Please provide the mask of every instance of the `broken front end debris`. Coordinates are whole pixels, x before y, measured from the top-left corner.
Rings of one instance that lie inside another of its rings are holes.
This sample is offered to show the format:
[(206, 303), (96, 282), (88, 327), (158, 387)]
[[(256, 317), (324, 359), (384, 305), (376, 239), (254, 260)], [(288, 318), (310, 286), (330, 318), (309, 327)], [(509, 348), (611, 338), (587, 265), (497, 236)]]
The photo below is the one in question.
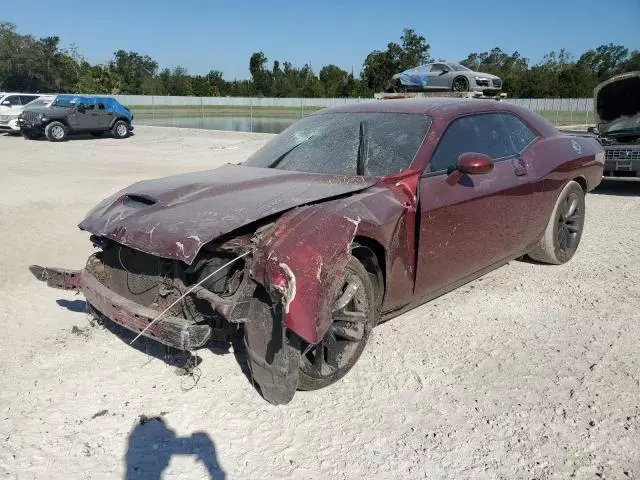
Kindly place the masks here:
[[(78, 271), (31, 266), (30, 270), (36, 278), (55, 288), (82, 292), (91, 308), (130, 331), (179, 350), (190, 350), (204, 346), (210, 339), (228, 341), (243, 330), (253, 379), (258, 383), (265, 399), (275, 404), (287, 403), (294, 395), (298, 382), (298, 371), (303, 337), (312, 344), (325, 333), (318, 328), (317, 313), (326, 310), (322, 303), (321, 280), (330, 281), (317, 268), (308, 276), (305, 259), (298, 256), (289, 259), (290, 268), (281, 248), (286, 237), (276, 224), (258, 228), (253, 234), (241, 235), (217, 244), (205, 246), (190, 265), (180, 260), (167, 259), (139, 251), (103, 237), (91, 236), (99, 251), (90, 256), (84, 268)], [(348, 243), (353, 239), (355, 226), (347, 221), (350, 227), (344, 240)], [(271, 240), (265, 242), (263, 235), (268, 229)], [(297, 269), (300, 286), (296, 286), (296, 275), (291, 268)], [(274, 263), (277, 254), (282, 256), (282, 261)], [(344, 256), (348, 260), (347, 248), (343, 248)], [(316, 254), (313, 264), (321, 260)], [(296, 288), (303, 288), (299, 297)], [(290, 317), (297, 311), (298, 317)]]

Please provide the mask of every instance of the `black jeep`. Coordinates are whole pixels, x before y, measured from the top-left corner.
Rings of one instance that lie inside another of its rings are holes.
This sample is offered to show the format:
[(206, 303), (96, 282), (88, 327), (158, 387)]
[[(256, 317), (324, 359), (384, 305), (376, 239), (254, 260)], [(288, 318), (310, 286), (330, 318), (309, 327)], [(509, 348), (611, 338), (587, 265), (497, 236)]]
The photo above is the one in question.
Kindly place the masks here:
[(89, 133), (95, 136), (100, 136), (109, 131), (116, 138), (126, 138), (133, 129), (131, 122), (134, 116), (129, 110), (114, 99), (109, 97), (95, 97), (68, 95), (58, 95), (49, 107), (25, 109), (18, 119), (20, 130), (24, 137), (28, 139), (36, 139), (43, 135), (50, 141), (55, 142), (64, 141), (71, 133)]

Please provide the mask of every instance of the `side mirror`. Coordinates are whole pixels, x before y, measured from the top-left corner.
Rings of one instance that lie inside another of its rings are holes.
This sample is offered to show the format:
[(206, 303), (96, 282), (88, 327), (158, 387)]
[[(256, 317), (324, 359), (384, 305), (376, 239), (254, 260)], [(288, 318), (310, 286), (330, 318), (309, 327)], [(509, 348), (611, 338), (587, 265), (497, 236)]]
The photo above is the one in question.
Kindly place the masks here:
[(598, 131), (596, 127), (592, 126), (590, 127), (588, 127), (587, 132), (590, 133), (598, 135)]
[(474, 152), (469, 153), (465, 153), (459, 156), (456, 165), (456, 170), (462, 173), (470, 175), (490, 173), (494, 166), (493, 160), (486, 154)]
[(77, 104), (76, 106), (76, 110), (82, 113), (86, 112), (85, 111), (85, 109), (84, 105), (80, 104)]
[(6, 106), (11, 107), (12, 105), (10, 101), (8, 100), (6, 100), (1, 103), (2, 106)]

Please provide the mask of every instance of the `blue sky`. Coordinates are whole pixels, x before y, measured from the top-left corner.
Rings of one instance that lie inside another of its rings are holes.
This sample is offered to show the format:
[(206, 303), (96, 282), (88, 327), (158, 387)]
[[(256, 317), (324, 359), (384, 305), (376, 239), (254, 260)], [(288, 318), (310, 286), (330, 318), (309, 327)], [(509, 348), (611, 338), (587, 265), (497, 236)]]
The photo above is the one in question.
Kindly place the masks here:
[(460, 60), (471, 52), (482, 52), (497, 46), (510, 53), (515, 50), (535, 62), (540, 61), (546, 52), (566, 48), (577, 57), (585, 51), (605, 43), (623, 44), (631, 49), (640, 49), (640, 0), (541, 0), (534, 2), (515, 0), (472, 1), (468, 0), (447, 1), (409, 0), (400, 1), (274, 0), (231, 2), (196, 0), (111, 0), (104, 2), (81, 0), (66, 0), (59, 5), (63, 8), (52, 8), (51, 1), (31, 0), (27, 2), (3, 2), (0, 8), (0, 20), (16, 23), (19, 33), (30, 33), (38, 36), (59, 35), (64, 46), (74, 43), (91, 63), (105, 63), (117, 49), (132, 50), (151, 56), (163, 67), (181, 65), (194, 74), (203, 74), (212, 69), (222, 70), (226, 79), (249, 78), (248, 61), (253, 52), (262, 50), (269, 60), (289, 61), (298, 67), (309, 61), (317, 73), (322, 65), (333, 63), (357, 74), (366, 55), (374, 49), (385, 49), (388, 41), (398, 41), (403, 28), (410, 27), (427, 38), (433, 57)]

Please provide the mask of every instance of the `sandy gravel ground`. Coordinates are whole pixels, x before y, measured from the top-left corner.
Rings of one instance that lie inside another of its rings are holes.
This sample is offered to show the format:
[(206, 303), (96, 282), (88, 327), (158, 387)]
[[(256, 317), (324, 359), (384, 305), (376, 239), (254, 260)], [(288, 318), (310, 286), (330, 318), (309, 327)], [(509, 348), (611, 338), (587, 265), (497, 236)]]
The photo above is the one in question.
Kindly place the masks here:
[(131, 139), (78, 139), (59, 144), (0, 135), (0, 325), (0, 477), (23, 479), (101, 479), (148, 478), (161, 478), (323, 479), (456, 478), (597, 478), (640, 479), (640, 182), (610, 181), (588, 196), (586, 229), (579, 251), (568, 265), (553, 267), (515, 261), (477, 281), (378, 327), (358, 364), (345, 379), (322, 391), (298, 393), (290, 405), (273, 408), (258, 396), (242, 371), (242, 357), (219, 347), (199, 351), (201, 379), (191, 391), (191, 378), (177, 375), (171, 362), (153, 342), (142, 341), (135, 349), (125, 342), (132, 337), (118, 328), (89, 324), (82, 297), (48, 288), (34, 280), (27, 271), (28, 264), (81, 267), (91, 250), (86, 234), (75, 226), (99, 199), (137, 180), (212, 167), (243, 159), (269, 137), (265, 135), (139, 127)]

